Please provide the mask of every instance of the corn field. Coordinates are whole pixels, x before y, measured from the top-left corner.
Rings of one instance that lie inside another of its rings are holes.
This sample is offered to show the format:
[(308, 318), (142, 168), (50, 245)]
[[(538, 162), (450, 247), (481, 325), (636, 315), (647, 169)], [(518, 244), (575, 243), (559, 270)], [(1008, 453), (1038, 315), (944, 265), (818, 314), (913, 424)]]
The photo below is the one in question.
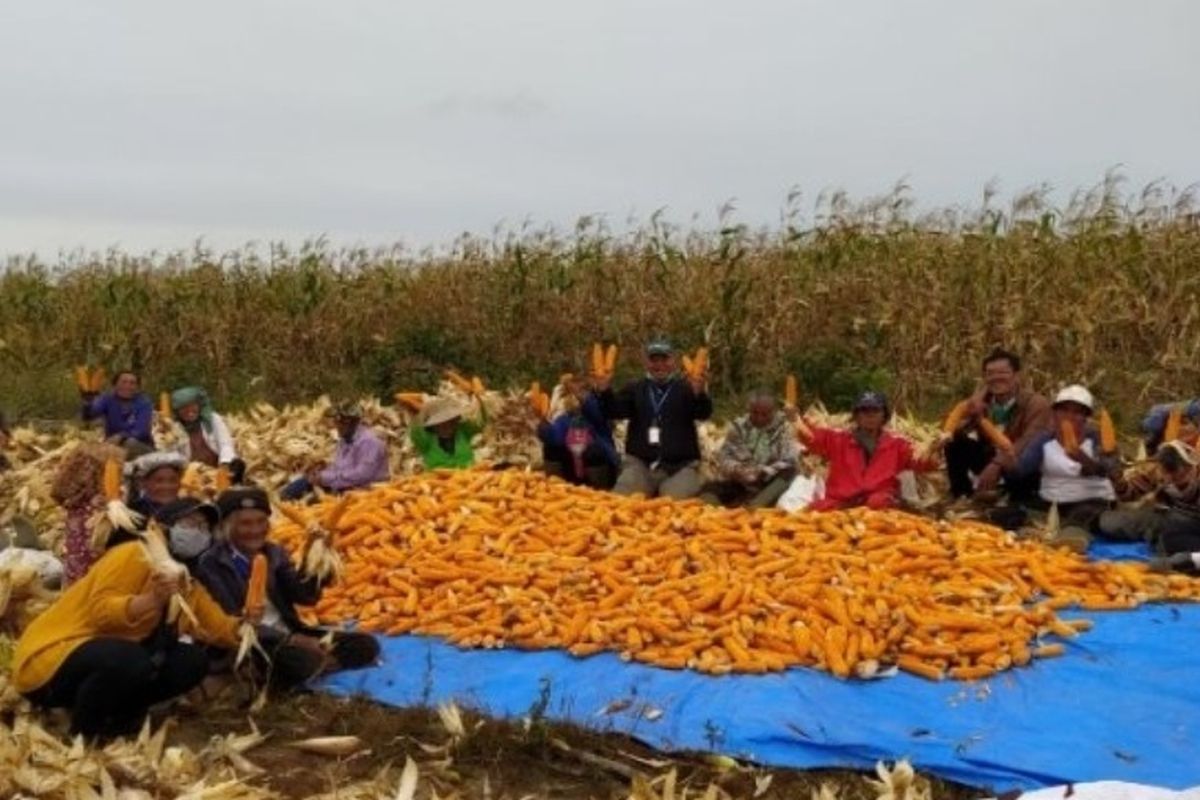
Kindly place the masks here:
[(666, 334), (687, 350), (706, 342), (712, 351), (713, 391), (728, 409), (746, 391), (761, 385), (780, 388), (787, 373), (797, 374), (803, 394), (838, 407), (867, 385), (891, 391), (901, 408), (933, 416), (974, 385), (983, 353), (999, 345), (1022, 353), (1033, 385), (1048, 392), (1066, 381), (1087, 383), (1127, 429), (1146, 404), (1195, 393), (1200, 377), (1200, 224), (1191, 193), (1156, 184), (1127, 193), (1119, 176), (1113, 175), (1056, 209), (1044, 188), (1028, 192), (1000, 208), (989, 191), (978, 208), (920, 213), (906, 186), (862, 203), (835, 192), (821, 195), (806, 215), (799, 194), (790, 197), (776, 229), (751, 230), (727, 207), (714, 230), (683, 229), (657, 214), (630, 231), (614, 232), (603, 219), (583, 218), (569, 231), (530, 227), (459, 239), (445, 250), (414, 253), (402, 248), (335, 250), (319, 239), (292, 250), (279, 245), (217, 254), (202, 247), (168, 254), (67, 254), (56, 265), (13, 256), (0, 277), (0, 406), (15, 417), (72, 416), (76, 406), (69, 370), (77, 362), (138, 369), (151, 392), (188, 383), (206, 385), (222, 407), (309, 399), (320, 394), (432, 389), (445, 367), (452, 365), (497, 385), (553, 380), (560, 372), (580, 370), (591, 341), (615, 342), (622, 348), (617, 377), (637, 373), (636, 347), (649, 335)]

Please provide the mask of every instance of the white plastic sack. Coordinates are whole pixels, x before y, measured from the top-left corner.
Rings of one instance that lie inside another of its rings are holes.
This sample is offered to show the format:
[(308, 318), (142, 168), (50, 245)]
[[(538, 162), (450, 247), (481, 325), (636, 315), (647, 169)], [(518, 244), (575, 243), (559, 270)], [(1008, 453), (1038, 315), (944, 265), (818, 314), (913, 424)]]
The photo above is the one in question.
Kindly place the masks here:
[(10, 547), (0, 550), (0, 569), (11, 567), (25, 567), (34, 569), (38, 572), (44, 584), (55, 585), (61, 581), (63, 573), (63, 566), (61, 561), (46, 551), (15, 547)]
[(798, 475), (777, 502), (777, 507), (789, 511), (796, 511), (805, 509), (814, 501), (824, 497), (825, 486), (823, 478), (803, 475)]
[(1046, 788), (1023, 793), (1019, 795), (1019, 800), (1095, 800), (1200, 800), (1200, 787), (1178, 791), (1143, 785), (1116, 781), (1101, 781)]

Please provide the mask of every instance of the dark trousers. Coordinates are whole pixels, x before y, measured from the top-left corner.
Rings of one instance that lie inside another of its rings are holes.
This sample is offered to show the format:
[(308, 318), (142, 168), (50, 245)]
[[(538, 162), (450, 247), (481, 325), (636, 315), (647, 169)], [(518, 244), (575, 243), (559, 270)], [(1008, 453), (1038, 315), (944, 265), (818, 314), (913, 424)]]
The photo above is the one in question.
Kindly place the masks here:
[[(972, 496), (974, 490), (970, 474), (979, 475), (996, 456), (995, 448), (988, 442), (959, 433), (946, 445), (945, 452), (946, 471), (949, 479), (951, 495), (956, 498)], [(1019, 478), (1006, 470), (1003, 476), (1003, 485), (1010, 499), (1015, 502), (1021, 502), (1036, 497), (1039, 487), (1039, 479), (1036, 475), (1029, 478)]]
[[(1060, 529), (1079, 528), (1093, 535), (1101, 533), (1100, 522), (1102, 515), (1112, 508), (1112, 503), (1105, 500), (1087, 500), (1078, 502), (1058, 504)], [(987, 516), (989, 521), (1008, 530), (1015, 530), (1029, 523), (1030, 511), (1047, 512), (1052, 505), (1038, 497), (1020, 504), (991, 509)]]
[(31, 702), (45, 707), (69, 709), (71, 716), (71, 734), (90, 738), (104, 738), (136, 734), (142, 725), (148, 710), (152, 705), (183, 694), (200, 684), (207, 672), (208, 660), (203, 648), (174, 640), (163, 647), (152, 649), (144, 644), (115, 638), (96, 638), (81, 644), (66, 658), (49, 682), (28, 695)]
[[(337, 631), (333, 633), (332, 644), (326, 657), (296, 645), (287, 644), (282, 640), (273, 647), (268, 647), (270, 665), (259, 664), (269, 670), (269, 685), (273, 691), (284, 692), (294, 689), (326, 672), (363, 668), (373, 664), (379, 659), (380, 647), (375, 637), (365, 633)], [(327, 632), (316, 630), (304, 634), (318, 638), (325, 636)]]
[(582, 458), (583, 464), (583, 475), (575, 474), (575, 459), (566, 447), (543, 444), (543, 468), (547, 475), (560, 478), (575, 485), (585, 485), (597, 489), (611, 489), (616, 479), (616, 470), (609, 460), (603, 448), (593, 442), (585, 451)]

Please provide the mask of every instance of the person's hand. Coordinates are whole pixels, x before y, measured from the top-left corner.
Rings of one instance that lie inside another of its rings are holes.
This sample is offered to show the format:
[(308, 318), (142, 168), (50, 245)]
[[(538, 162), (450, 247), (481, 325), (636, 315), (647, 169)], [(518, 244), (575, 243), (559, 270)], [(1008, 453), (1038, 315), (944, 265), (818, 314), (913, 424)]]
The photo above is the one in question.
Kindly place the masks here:
[(738, 472), (738, 478), (741, 483), (748, 485), (756, 483), (759, 476), (759, 471), (757, 467), (751, 466), (744, 466)]
[(607, 391), (611, 388), (613, 379), (612, 374), (604, 373), (606, 374), (593, 374), (590, 379), (590, 383), (593, 390), (597, 392), (603, 392)]
[(95, 391), (85, 390), (80, 389), (80, 396), (83, 401), (89, 403), (96, 399), (99, 395), (99, 393)]
[(1191, 553), (1181, 552), (1163, 557), (1158, 557), (1151, 559), (1148, 566), (1150, 571), (1158, 573), (1167, 573), (1177, 571), (1195, 573), (1197, 569)]
[(998, 463), (992, 462), (979, 474), (975, 489), (978, 492), (985, 491), (992, 491), (996, 489), (1002, 476), (1002, 468)]
[(687, 379), (692, 391), (696, 395), (702, 395), (707, 393), (707, 376), (701, 375), (702, 376), (690, 377), (690, 375)]
[(785, 406), (782, 411), (789, 422), (794, 423), (800, 418), (800, 413), (797, 407), (793, 406)]
[(265, 608), (265, 604), (261, 604), (253, 608), (246, 609), (243, 618), (245, 622), (253, 626), (257, 626), (261, 624)]

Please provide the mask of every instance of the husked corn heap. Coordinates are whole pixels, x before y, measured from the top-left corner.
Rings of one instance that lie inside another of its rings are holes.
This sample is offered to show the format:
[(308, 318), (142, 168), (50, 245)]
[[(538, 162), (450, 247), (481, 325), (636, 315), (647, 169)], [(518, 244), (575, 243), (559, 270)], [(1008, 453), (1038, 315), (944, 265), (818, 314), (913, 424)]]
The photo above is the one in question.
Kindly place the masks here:
[[(569, 485), (534, 473), (475, 471), (422, 474), (353, 494), (340, 515), (333, 543), (345, 559), (344, 580), (327, 590), (314, 615), (326, 624), (355, 620), (366, 630), (391, 634), (414, 632), (439, 636), (464, 647), (565, 648), (579, 657), (607, 649), (664, 668), (693, 668), (708, 673), (763, 673), (800, 665), (821, 668), (841, 677), (868, 677), (891, 665), (928, 678), (975, 679), (1063, 652), (1060, 642), (1090, 628), (1088, 620), (1061, 620), (1056, 611), (1071, 606), (1092, 610), (1129, 609), (1143, 602), (1198, 599), (1200, 582), (1184, 576), (1153, 574), (1140, 564), (1095, 562), (973, 522), (940, 522), (901, 512), (854, 511), (820, 514), (720, 509), (693, 502), (624, 498)], [(280, 515), (273, 535), (297, 552), (304, 545), (304, 527)], [(310, 514), (323, 517), (335, 501), (327, 499)]]

